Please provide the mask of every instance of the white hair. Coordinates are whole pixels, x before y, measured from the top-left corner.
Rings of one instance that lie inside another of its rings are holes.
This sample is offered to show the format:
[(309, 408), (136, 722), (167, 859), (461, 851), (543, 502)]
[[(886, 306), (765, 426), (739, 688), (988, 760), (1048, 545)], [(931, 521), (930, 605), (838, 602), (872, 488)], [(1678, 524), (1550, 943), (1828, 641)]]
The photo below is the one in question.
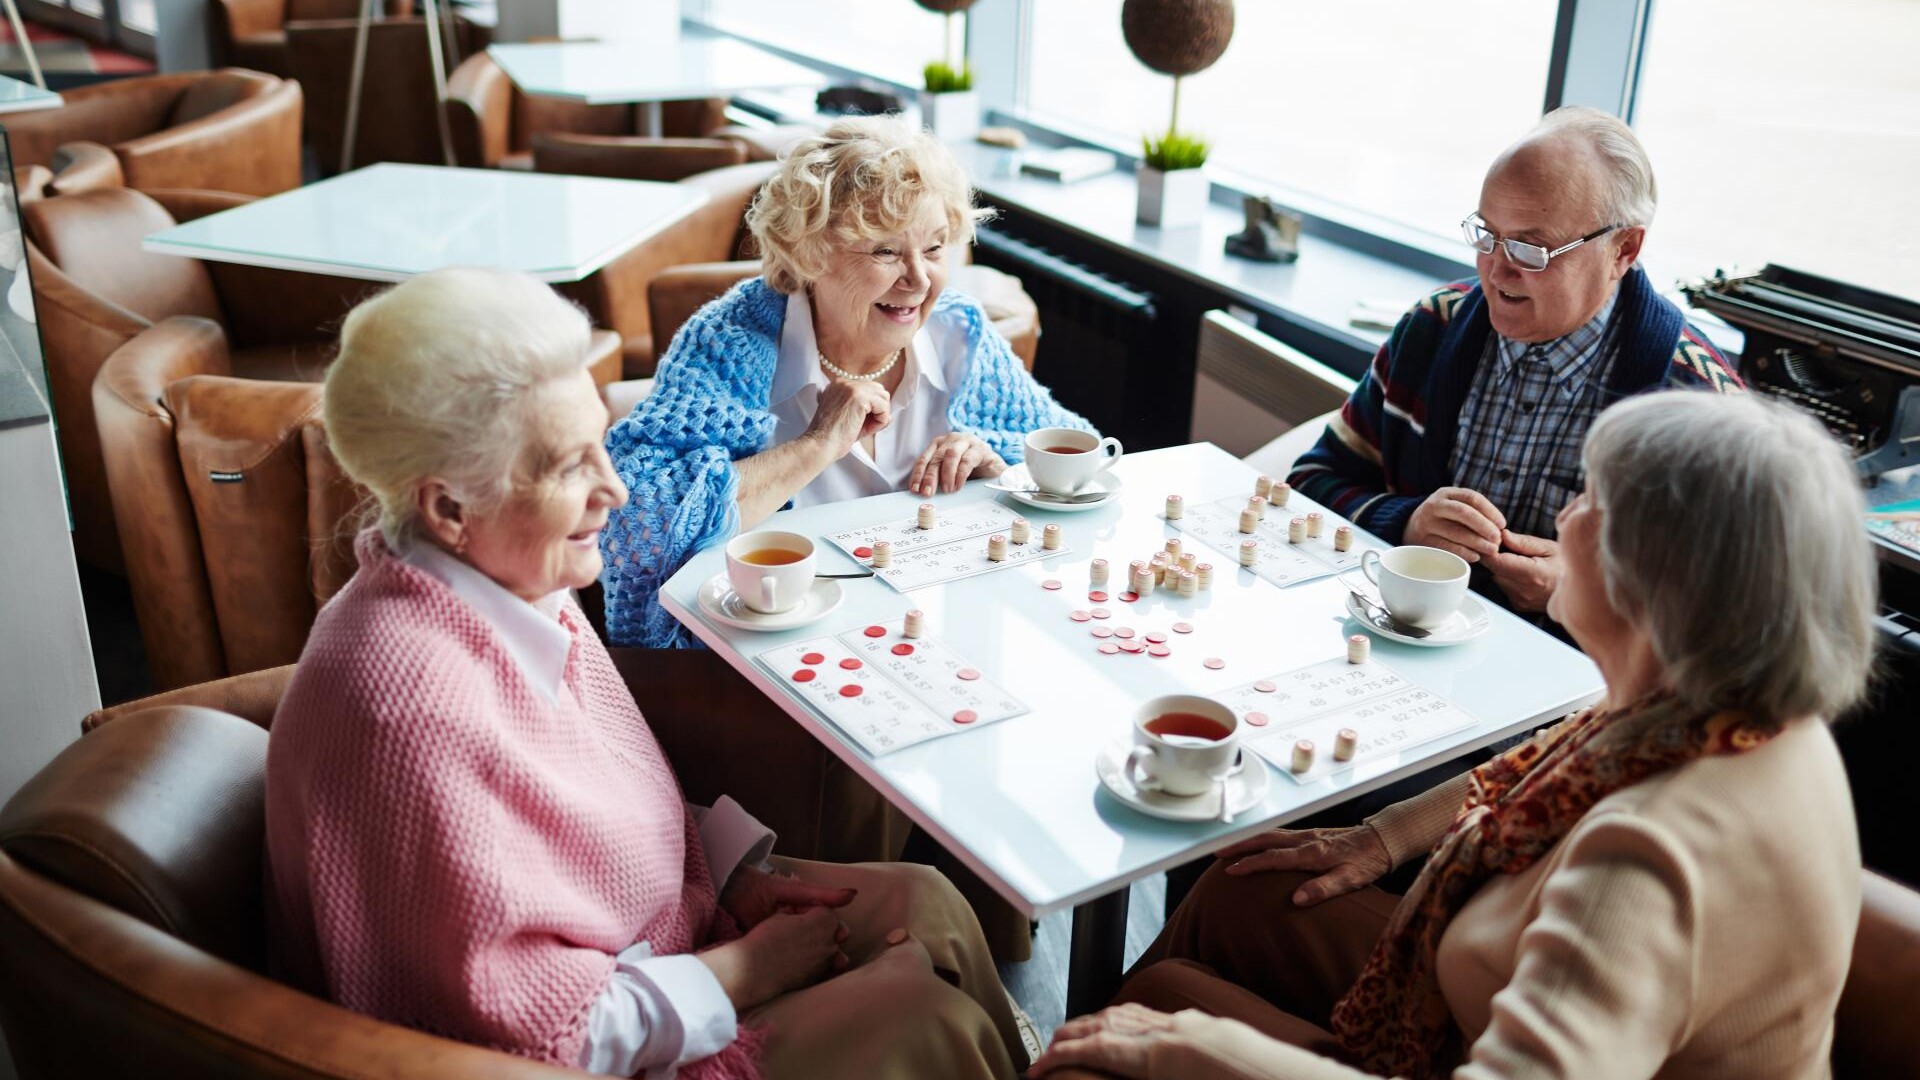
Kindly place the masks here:
[(1600, 207), (1605, 225), (1650, 226), (1657, 206), (1658, 193), (1652, 165), (1640, 140), (1626, 123), (1610, 113), (1583, 106), (1566, 106), (1545, 115), (1528, 138), (1567, 134), (1583, 140), (1598, 156), (1604, 168)]
[(1812, 715), (1831, 720), (1864, 695), (1872, 665), (1877, 583), (1874, 557), (1862, 524), (1865, 505), (1850, 457), (1821, 425), (1799, 410), (1752, 395), (1670, 390), (1633, 399), (1604, 411), (1589, 433), (1584, 452), (1590, 490), (1603, 516), (1600, 555), (1606, 590), (1616, 610), (1644, 627), (1674, 689), (1686, 703), (1703, 708), (1742, 708), (1766, 724)]
[(420, 275), (356, 306), (343, 323), (340, 352), (325, 376), (322, 414), (332, 451), (348, 475), (371, 492), (378, 505), (381, 530), (395, 550), (404, 550), (418, 538), (416, 493), (430, 478), (445, 482), (462, 502), (487, 512), (507, 496), (525, 456), (535, 397), (541, 386), (584, 369), (592, 330), (585, 313), (530, 276), (491, 269), (452, 268)]

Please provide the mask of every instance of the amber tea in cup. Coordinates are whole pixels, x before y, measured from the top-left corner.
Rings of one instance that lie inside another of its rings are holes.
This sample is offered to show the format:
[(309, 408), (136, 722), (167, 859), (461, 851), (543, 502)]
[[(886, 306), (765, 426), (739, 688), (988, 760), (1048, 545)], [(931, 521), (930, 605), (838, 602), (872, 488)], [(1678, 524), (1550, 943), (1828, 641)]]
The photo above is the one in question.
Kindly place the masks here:
[(1197, 713), (1176, 711), (1166, 713), (1146, 722), (1143, 726), (1146, 731), (1174, 745), (1208, 745), (1229, 737), (1233, 730), (1211, 717)]
[(1209, 792), (1239, 769), (1238, 714), (1219, 702), (1195, 695), (1170, 695), (1149, 700), (1138, 710), (1134, 722), (1134, 742), (1125, 765), (1128, 777), (1137, 788), (1184, 798)]
[(754, 565), (771, 566), (786, 565), (797, 562), (806, 557), (805, 553), (779, 548), (763, 548), (749, 551), (739, 557), (741, 561)]

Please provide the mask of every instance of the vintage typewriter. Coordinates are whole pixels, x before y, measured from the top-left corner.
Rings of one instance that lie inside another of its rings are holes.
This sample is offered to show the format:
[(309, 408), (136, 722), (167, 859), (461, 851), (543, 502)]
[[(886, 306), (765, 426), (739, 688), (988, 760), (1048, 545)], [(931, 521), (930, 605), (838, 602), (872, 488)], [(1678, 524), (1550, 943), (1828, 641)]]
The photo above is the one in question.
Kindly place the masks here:
[(1738, 370), (1752, 388), (1785, 399), (1813, 414), (1853, 450), (1860, 475), (1869, 481), (1887, 472), (1920, 463), (1920, 304), (1771, 264), (1755, 275), (1720, 274), (1681, 286), (1692, 305), (1715, 314), (1746, 335)]

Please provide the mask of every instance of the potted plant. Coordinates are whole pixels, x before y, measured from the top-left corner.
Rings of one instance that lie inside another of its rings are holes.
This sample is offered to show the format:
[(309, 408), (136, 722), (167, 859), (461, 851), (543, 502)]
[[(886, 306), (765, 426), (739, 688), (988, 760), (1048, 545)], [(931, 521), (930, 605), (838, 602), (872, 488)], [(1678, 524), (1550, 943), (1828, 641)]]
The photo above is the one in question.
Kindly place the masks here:
[[(942, 14), (946, 17), (944, 55), (942, 59), (928, 63), (923, 70), (924, 88), (919, 98), (923, 123), (941, 140), (971, 139), (979, 133), (981, 122), (981, 107), (978, 93), (973, 90), (972, 71), (965, 54), (965, 13), (976, 0), (915, 0), (924, 9)], [(963, 44), (959, 61), (956, 66), (953, 44), (957, 22)]]
[(1144, 136), (1142, 161), (1138, 174), (1137, 218), (1141, 223), (1170, 229), (1196, 225), (1203, 219), (1211, 188), (1203, 169), (1210, 147), (1204, 139), (1179, 129), (1181, 79), (1211, 66), (1225, 50), (1233, 33), (1234, 7), (1232, 0), (1125, 0), (1121, 11), (1123, 34), (1132, 53), (1148, 68), (1174, 77), (1171, 118), (1164, 136)]

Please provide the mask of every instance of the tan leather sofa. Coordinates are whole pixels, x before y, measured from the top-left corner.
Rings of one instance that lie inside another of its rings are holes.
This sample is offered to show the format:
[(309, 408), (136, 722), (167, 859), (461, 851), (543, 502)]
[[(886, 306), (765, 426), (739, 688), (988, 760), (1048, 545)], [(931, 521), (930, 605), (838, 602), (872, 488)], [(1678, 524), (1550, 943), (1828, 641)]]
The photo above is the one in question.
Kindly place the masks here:
[[(162, 321), (118, 349), (99, 371), (92, 393), (106, 473), (136, 611), (154, 685), (165, 690), (289, 663), (297, 658), (319, 607), (350, 578), (355, 567), (351, 545), (364, 495), (341, 471), (329, 451), (320, 418), (321, 388), (316, 383), (240, 378), (220, 325), (202, 317), (176, 317)], [(595, 377), (605, 383), (618, 372), (618, 340), (602, 331), (593, 338)]]
[(208, 318), (226, 326), (234, 374), (255, 378), (317, 378), (327, 358), (337, 323), (352, 304), (378, 286), (367, 282), (218, 263), (144, 252), (141, 238), (175, 223), (245, 203), (246, 196), (197, 191), (137, 191), (113, 188), (76, 195), (28, 200), (22, 206), (37, 311), (75, 522), (76, 551), (88, 564), (117, 571), (122, 560), (109, 497), (91, 391), (98, 370), (115, 350), (161, 320), (180, 314)]
[[(543, 136), (632, 137), (636, 129), (636, 111), (631, 105), (587, 105), (576, 102), (524, 94), (484, 51), (466, 58), (449, 77), (446, 107), (457, 163), (463, 167), (534, 169), (534, 144)], [(673, 180), (692, 173), (748, 160), (744, 144), (703, 138), (726, 125), (724, 99), (664, 103), (662, 114), (663, 135), (672, 140), (690, 140), (708, 156), (688, 155), (678, 174), (653, 178)], [(543, 171), (570, 172), (564, 168), (551, 168)]]
[[(268, 977), (263, 883), (265, 723), (288, 673), (283, 669), (249, 676), (250, 685), (200, 688), (94, 716), (92, 730), (60, 754), (0, 809), (0, 971), (0, 1020), (22, 1080), (112, 1075), (274, 1078), (557, 1078), (579, 1075), (385, 1024), (336, 1007)], [(1852, 970), (1839, 1010), (1833, 1059), (1838, 1080), (1889, 1080), (1920, 1075), (1920, 1029), (1910, 1014), (1920, 995), (1920, 893), (1868, 874)], [(714, 755), (721, 742), (707, 738), (665, 747), (692, 800), (701, 800), (702, 777), (737, 766), (742, 755)], [(651, 676), (627, 669), (628, 682), (655, 727), (677, 724)], [(197, 704), (238, 702), (255, 710), (253, 722)], [(681, 668), (681, 683), (701, 673)]]
[(291, 189), (301, 183), (302, 88), (298, 83), (254, 71), (228, 69), (113, 80), (63, 92), (64, 105), (55, 109), (9, 115), (6, 120), (15, 166), (46, 165), (59, 174), (61, 151), (71, 144), (99, 144), (116, 157), (126, 185), (146, 189), (192, 188), (263, 196)]

